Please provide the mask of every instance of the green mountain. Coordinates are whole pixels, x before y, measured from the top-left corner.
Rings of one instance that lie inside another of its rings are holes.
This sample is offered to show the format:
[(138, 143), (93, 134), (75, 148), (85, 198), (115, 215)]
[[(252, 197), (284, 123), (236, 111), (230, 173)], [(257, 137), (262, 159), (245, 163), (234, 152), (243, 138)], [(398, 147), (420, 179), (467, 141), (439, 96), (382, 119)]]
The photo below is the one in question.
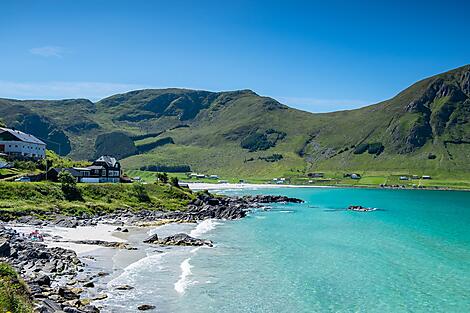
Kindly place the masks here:
[(0, 99), (0, 117), (8, 125), (34, 134), (48, 143), (50, 148), (63, 155), (88, 159), (100, 154), (112, 154), (122, 158), (125, 167), (136, 169), (146, 166), (175, 169), (188, 166), (195, 171), (242, 177), (269, 177), (320, 170), (371, 170), (384, 171), (417, 170), (432, 173), (448, 172), (453, 175), (468, 174), (470, 157), (470, 65), (419, 81), (390, 100), (354, 110), (314, 114), (290, 108), (269, 97), (260, 96), (249, 90), (215, 92), (181, 89), (159, 89), (139, 90), (112, 96), (95, 103), (84, 99), (52, 101), (25, 101)]

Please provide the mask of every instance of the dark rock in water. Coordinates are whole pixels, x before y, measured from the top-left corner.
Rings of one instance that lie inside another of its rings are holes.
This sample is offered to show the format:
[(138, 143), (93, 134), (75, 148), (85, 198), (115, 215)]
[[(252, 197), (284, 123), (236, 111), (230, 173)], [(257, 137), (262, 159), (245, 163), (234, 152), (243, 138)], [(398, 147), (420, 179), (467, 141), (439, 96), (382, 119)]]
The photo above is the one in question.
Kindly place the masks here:
[(148, 310), (152, 310), (156, 308), (154, 305), (143, 304), (143, 305), (138, 306), (138, 310), (144, 311)]
[(91, 281), (86, 283), (85, 284), (84, 282), (83, 287), (87, 288), (91, 288), (95, 287), (94, 283)]
[(203, 246), (205, 245), (211, 247), (213, 246), (213, 242), (209, 240), (198, 239), (183, 233), (180, 233), (175, 235), (169, 236), (160, 240), (152, 241), (154, 242), (148, 241), (146, 242), (148, 243), (152, 243), (162, 245), (186, 246)]
[(215, 198), (209, 194), (200, 194), (197, 199), (192, 201), (188, 206), (188, 210), (181, 212), (170, 212), (165, 214), (163, 218), (177, 220), (183, 222), (195, 222), (207, 219), (225, 219), (230, 220), (243, 218), (252, 208), (259, 207), (260, 204), (273, 203), (299, 203), (304, 202), (299, 199), (282, 196), (261, 195), (240, 197), (225, 197)]
[(115, 289), (118, 290), (130, 290), (135, 288), (129, 285), (118, 285), (120, 286), (116, 286)]
[(352, 205), (347, 208), (347, 210), (351, 211), (364, 212), (376, 211), (378, 209), (374, 208), (371, 208), (365, 207), (358, 205)]
[(11, 253), (11, 248), (9, 242), (7, 240), (4, 240), (0, 241), (0, 257), (9, 257)]
[(157, 234), (154, 234), (152, 235), (143, 241), (145, 243), (153, 243), (158, 242), (159, 239)]

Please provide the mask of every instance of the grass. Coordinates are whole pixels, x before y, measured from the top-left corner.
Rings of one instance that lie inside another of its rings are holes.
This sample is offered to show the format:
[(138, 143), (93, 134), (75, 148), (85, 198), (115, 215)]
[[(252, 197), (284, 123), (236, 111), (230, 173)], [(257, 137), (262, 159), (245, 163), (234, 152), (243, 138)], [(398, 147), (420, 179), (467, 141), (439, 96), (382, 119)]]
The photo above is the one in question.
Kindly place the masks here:
[(52, 213), (77, 216), (84, 214), (95, 214), (108, 213), (120, 209), (141, 210), (139, 209), (162, 210), (184, 210), (187, 204), (194, 196), (190, 191), (162, 184), (140, 184), (136, 183), (130, 184), (77, 184), (83, 198), (83, 201), (72, 201), (66, 200), (60, 184), (47, 182), (35, 183), (5, 182), (0, 182), (0, 213), (4, 219), (9, 219), (23, 215), (31, 215), (47, 219)]
[(29, 291), (26, 285), (11, 266), (5, 263), (0, 263), (0, 312), (23, 313), (28, 313), (33, 312), (31, 299), (29, 295)]

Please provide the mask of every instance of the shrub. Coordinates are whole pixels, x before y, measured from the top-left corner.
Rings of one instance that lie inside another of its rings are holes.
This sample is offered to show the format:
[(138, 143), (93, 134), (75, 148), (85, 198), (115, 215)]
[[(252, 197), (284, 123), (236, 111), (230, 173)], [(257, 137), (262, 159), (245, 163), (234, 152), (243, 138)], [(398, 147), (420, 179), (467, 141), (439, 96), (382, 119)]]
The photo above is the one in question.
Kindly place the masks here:
[(355, 149), (353, 153), (356, 154), (361, 154), (368, 150), (369, 144), (365, 143), (361, 143), (363, 144), (359, 144)]
[(374, 154), (379, 155), (383, 152), (384, 148), (384, 146), (379, 142), (377, 143), (373, 143), (369, 144), (368, 149), (368, 153), (370, 154)]
[(149, 195), (143, 184), (137, 183), (135, 184), (134, 185), (134, 191), (137, 199), (141, 202), (151, 202), (150, 196)]
[(428, 159), (432, 160), (437, 158), (437, 156), (435, 154), (431, 153), (428, 154)]
[(171, 177), (170, 182), (171, 185), (175, 187), (179, 187), (179, 181), (177, 177)]
[(167, 173), (157, 173), (156, 176), (157, 180), (163, 183), (167, 183), (169, 179)]
[(61, 187), (63, 192), (66, 199), (71, 201), (76, 200), (83, 200), (82, 195), (80, 189), (77, 188), (75, 179), (71, 173), (67, 171), (61, 171), (58, 176), (58, 179), (61, 184)]
[(260, 160), (265, 160), (267, 162), (275, 162), (279, 161), (284, 158), (283, 157), (281, 154), (275, 154), (265, 157), (259, 157)]
[(14, 168), (23, 170), (32, 171), (36, 170), (37, 166), (37, 165), (35, 162), (31, 161), (25, 161), (16, 160), (13, 164)]

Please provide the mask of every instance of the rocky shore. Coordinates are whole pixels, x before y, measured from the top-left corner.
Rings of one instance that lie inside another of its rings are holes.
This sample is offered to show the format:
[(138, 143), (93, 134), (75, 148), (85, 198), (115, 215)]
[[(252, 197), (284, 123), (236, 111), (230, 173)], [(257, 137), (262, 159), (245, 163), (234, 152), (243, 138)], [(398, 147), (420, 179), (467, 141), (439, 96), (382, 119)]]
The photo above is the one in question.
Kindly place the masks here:
[[(8, 227), (8, 224), (0, 225), (0, 261), (7, 262), (16, 268), (30, 288), (32, 297), (37, 305), (37, 312), (53, 312), (88, 313), (101, 311), (92, 301), (105, 299), (108, 295), (92, 290), (97, 280), (107, 273), (86, 273), (85, 266), (74, 251), (58, 247), (48, 247), (43, 243), (32, 239)], [(194, 223), (208, 219), (223, 219), (230, 220), (244, 218), (252, 208), (265, 208), (268, 203), (299, 203), (303, 200), (279, 196), (216, 197), (208, 193), (198, 195), (197, 199), (193, 200), (185, 211), (171, 211), (147, 210), (135, 211), (127, 209), (96, 216), (53, 216), (48, 220), (41, 220), (31, 216), (20, 216), (16, 221), (3, 221), (18, 223), (35, 227), (58, 227), (75, 228), (79, 226), (93, 226), (103, 223), (116, 225), (115, 232), (129, 232), (124, 226), (158, 225), (170, 222), (181, 223)], [(160, 239), (156, 234), (143, 242), (163, 246), (214, 246), (211, 241), (192, 237), (186, 234), (180, 233)], [(124, 242), (97, 240), (81, 240), (65, 241), (60, 238), (52, 238), (58, 242), (70, 242), (74, 244), (100, 246), (109, 248), (130, 250), (137, 249)], [(153, 309), (144, 305), (139, 310)]]

